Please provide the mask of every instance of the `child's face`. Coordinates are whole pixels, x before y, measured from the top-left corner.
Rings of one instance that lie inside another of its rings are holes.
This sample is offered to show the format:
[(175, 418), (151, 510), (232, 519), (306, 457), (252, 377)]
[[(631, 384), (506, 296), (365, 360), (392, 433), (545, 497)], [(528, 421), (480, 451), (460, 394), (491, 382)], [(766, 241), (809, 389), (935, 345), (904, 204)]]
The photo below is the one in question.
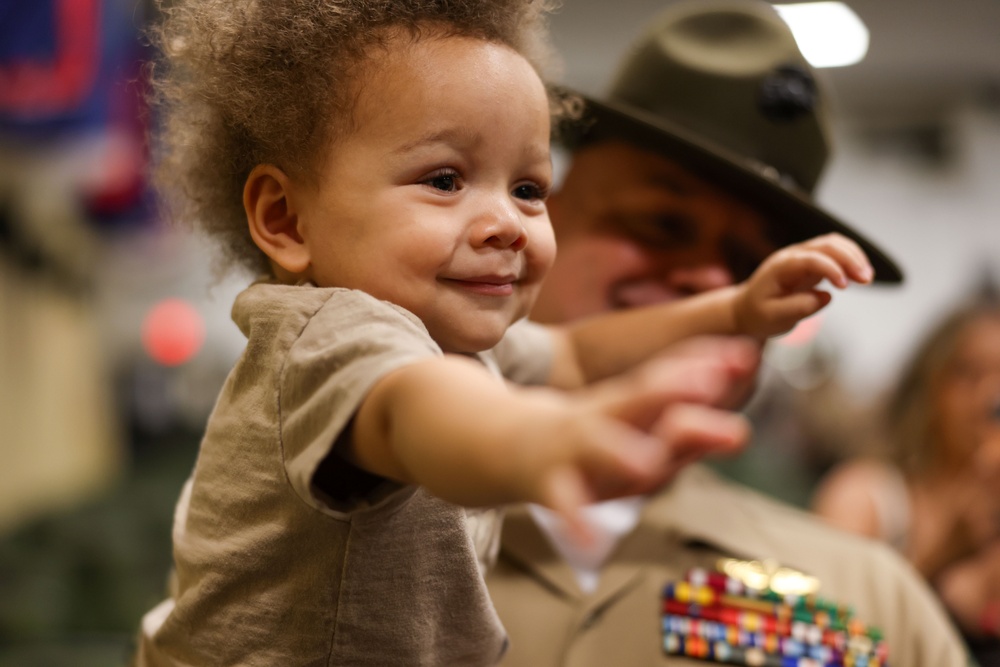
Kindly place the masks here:
[(507, 47), (475, 39), (456, 37), (425, 37), (415, 42), (397, 36), (384, 52), (379, 49), (362, 78), (351, 130), (336, 141), (319, 175), (318, 187), (309, 189), (299, 209), (300, 229), (310, 257), (309, 277), (319, 285), (354, 288), (404, 307), (419, 317), (445, 352), (472, 352), (495, 346), (509, 325), (527, 314), (555, 254), (555, 242), (543, 200), (550, 186), (549, 107), (543, 84), (527, 61)]

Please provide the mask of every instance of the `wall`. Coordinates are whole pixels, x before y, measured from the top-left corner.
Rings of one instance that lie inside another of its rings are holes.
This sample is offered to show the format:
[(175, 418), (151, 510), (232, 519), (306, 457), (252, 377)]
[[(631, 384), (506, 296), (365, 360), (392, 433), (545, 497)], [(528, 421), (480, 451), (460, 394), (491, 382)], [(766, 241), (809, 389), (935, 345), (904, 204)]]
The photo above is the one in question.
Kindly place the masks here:
[(861, 394), (874, 392), (888, 380), (921, 334), (938, 316), (979, 281), (987, 269), (1000, 281), (1000, 113), (986, 106), (967, 105), (935, 127), (916, 130), (894, 127), (872, 130), (857, 122), (836, 129), (838, 152), (822, 184), (818, 197), (829, 209), (866, 231), (892, 253), (907, 274), (902, 288), (875, 288), (851, 290), (831, 308), (825, 320), (826, 333), (840, 351), (843, 381)]

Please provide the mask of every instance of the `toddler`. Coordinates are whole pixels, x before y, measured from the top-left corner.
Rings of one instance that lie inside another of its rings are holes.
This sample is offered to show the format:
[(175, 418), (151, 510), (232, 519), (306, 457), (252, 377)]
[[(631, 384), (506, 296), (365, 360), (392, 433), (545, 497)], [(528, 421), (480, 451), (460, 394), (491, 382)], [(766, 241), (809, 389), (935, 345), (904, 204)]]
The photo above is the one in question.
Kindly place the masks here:
[[(173, 535), (176, 570), (170, 597), (143, 617), (137, 661), (141, 665), (489, 665), (501, 658), (507, 640), (486, 593), (480, 569), (496, 542), (496, 507), (515, 500), (541, 503), (573, 520), (580, 506), (600, 499), (648, 492), (667, 479), (678, 459), (739, 447), (747, 436), (743, 418), (718, 407), (749, 384), (758, 359), (758, 340), (785, 330), (829, 301), (819, 282), (869, 281), (872, 272), (860, 248), (841, 236), (825, 237), (777, 252), (744, 284), (671, 305), (606, 316), (557, 330), (524, 321), (556, 249), (544, 202), (550, 182), (549, 134), (553, 103), (539, 74), (545, 53), (543, 0), (188, 0), (170, 3), (157, 36), (165, 57), (154, 77), (163, 115), (161, 158), (165, 192), (182, 215), (220, 242), (228, 260), (264, 275), (237, 298), (232, 316), (248, 339), (246, 350), (227, 380), (208, 424), (197, 462), (178, 504)], [(747, 337), (701, 338), (663, 356), (666, 346), (697, 334), (742, 334)]]

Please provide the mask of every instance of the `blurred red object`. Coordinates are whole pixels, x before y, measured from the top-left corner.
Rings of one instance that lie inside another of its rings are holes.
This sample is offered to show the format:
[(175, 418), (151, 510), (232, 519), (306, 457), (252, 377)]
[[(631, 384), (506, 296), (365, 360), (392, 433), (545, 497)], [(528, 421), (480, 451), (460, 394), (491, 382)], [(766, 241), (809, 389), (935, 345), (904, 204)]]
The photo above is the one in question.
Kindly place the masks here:
[(142, 340), (145, 350), (154, 361), (165, 366), (176, 366), (184, 364), (195, 356), (201, 348), (205, 338), (205, 323), (198, 311), (187, 301), (176, 298), (168, 298), (155, 305), (145, 317), (142, 327)]

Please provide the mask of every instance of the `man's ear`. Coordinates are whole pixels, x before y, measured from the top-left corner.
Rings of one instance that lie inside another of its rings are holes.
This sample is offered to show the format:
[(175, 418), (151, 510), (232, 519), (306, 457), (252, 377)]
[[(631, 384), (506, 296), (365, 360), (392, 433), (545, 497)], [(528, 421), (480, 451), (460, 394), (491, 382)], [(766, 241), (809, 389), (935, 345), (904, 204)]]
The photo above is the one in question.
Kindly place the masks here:
[(274, 165), (264, 164), (255, 167), (246, 180), (243, 193), (243, 201), (251, 236), (256, 245), (272, 260), (277, 274), (279, 268), (292, 276), (301, 277), (310, 266), (310, 255), (308, 247), (299, 229), (299, 218), (292, 199), (292, 182), (284, 172)]

